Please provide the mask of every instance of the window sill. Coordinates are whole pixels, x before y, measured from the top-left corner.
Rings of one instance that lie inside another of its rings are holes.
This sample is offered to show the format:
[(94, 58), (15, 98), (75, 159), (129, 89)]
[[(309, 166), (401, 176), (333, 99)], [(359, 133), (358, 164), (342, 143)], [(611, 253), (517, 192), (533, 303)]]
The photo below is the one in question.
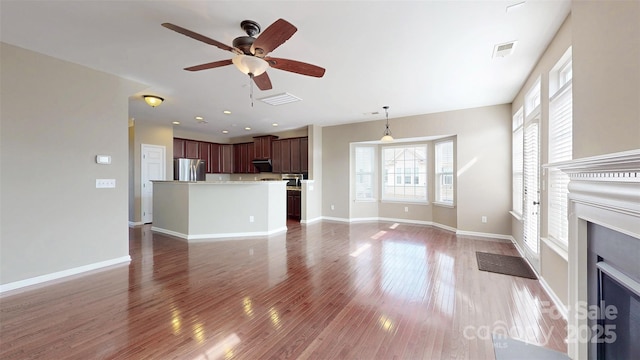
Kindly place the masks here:
[(453, 203), (439, 202), (435, 202), (435, 200), (432, 204), (436, 206), (448, 208), (455, 208), (455, 204)]
[(401, 200), (382, 200), (379, 202), (384, 203), (389, 203), (408, 204), (425, 205), (429, 205), (429, 201), (421, 201)]
[(562, 244), (558, 241), (555, 239), (551, 238), (541, 237), (542, 242), (546, 245), (558, 255), (568, 262), (568, 252), (566, 248), (566, 245)]
[(509, 211), (509, 212), (516, 220), (521, 221), (522, 221), (522, 216), (519, 214), (513, 211)]

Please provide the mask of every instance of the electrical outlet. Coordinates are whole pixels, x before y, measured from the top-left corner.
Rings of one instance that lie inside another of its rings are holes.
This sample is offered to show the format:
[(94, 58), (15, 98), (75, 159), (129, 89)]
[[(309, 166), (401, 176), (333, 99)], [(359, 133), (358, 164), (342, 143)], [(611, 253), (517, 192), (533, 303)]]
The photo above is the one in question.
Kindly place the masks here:
[(405, 205), (404, 210), (405, 212), (409, 212), (409, 208), (406, 206)]
[(331, 210), (335, 210), (335, 206), (332, 204), (331, 206)]
[(249, 216), (249, 222), (252, 223), (254, 222), (254, 216)]
[(96, 179), (96, 188), (115, 188), (116, 186), (116, 180), (114, 179)]
[(487, 216), (482, 216), (481, 220), (483, 224), (484, 223), (487, 223)]

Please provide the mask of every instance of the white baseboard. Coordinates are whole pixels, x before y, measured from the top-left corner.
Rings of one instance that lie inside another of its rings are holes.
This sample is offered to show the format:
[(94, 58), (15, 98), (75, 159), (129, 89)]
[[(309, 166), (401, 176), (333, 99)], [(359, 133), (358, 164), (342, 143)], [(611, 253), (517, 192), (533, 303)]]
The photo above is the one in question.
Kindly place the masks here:
[(92, 271), (97, 270), (116, 265), (120, 265), (131, 261), (131, 256), (125, 256), (100, 262), (86, 265), (74, 268), (52, 273), (18, 281), (0, 285), (0, 294), (10, 291), (20, 289), (25, 287), (44, 283), (59, 279)]
[(302, 224), (309, 224), (321, 221), (324, 218), (320, 217), (315, 217), (317, 218), (309, 219), (303, 219), (299, 222)]
[(257, 232), (229, 233), (204, 234), (190, 235), (169, 230), (152, 226), (150, 230), (180, 238), (186, 240), (190, 243), (201, 242), (225, 240), (236, 238), (258, 237), (263, 236), (269, 236), (288, 231), (286, 226), (269, 231)]
[(512, 236), (510, 235), (498, 234), (491, 233), (475, 232), (470, 231), (456, 230), (456, 235), (465, 236), (471, 236), (487, 238), (490, 238), (506, 240), (512, 241)]

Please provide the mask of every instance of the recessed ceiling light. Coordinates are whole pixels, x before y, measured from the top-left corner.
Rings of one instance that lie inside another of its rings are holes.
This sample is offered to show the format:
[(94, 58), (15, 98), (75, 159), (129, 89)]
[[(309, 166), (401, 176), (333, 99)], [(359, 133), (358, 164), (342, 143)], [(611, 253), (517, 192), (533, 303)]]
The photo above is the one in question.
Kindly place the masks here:
[(196, 116), (195, 119), (199, 121), (204, 119), (202, 118), (204, 117), (199, 116)]
[(173, 121), (172, 124), (176, 125), (180, 125), (181, 124), (180, 121)]
[(227, 115), (231, 114), (231, 111), (227, 110), (224, 110), (223, 113)]
[(251, 127), (245, 127), (244, 129), (248, 131), (251, 130)]
[(222, 133), (225, 134), (229, 133), (229, 131), (227, 130), (223, 130)]
[(273, 127), (277, 127), (279, 125), (277, 123), (273, 123), (272, 125)]

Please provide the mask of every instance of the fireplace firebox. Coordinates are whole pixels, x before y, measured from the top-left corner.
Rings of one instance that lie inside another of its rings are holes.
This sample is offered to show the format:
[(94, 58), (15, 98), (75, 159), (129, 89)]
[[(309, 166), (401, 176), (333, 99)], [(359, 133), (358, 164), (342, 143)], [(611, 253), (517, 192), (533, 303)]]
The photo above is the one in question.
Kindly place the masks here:
[(588, 251), (587, 270), (588, 309), (595, 309), (594, 316), (588, 316), (590, 333), (589, 338), (589, 359), (627, 359), (636, 358), (640, 353), (640, 294), (640, 239), (635, 238), (589, 221), (587, 225), (587, 247)]

